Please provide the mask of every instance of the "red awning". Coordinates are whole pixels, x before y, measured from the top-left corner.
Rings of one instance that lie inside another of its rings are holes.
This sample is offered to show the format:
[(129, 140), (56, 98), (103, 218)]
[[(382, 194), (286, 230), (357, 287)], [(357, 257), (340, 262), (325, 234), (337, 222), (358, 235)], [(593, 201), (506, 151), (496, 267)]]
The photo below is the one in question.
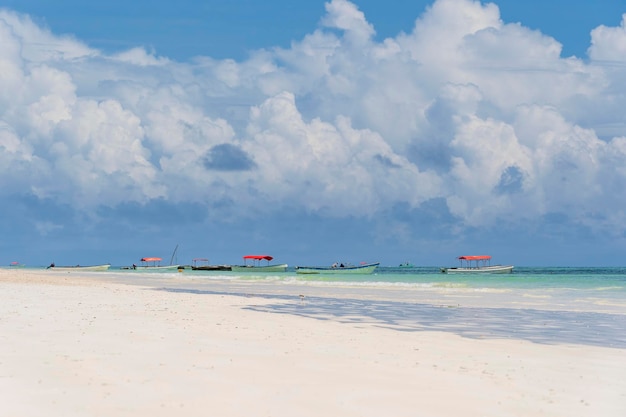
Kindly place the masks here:
[(459, 256), (458, 259), (461, 260), (469, 260), (467, 261), (476, 260), (490, 260), (491, 258), (491, 256), (487, 255), (474, 255), (472, 256)]
[(146, 258), (141, 258), (141, 261), (144, 262), (150, 262), (161, 261), (162, 259), (163, 258), (155, 257), (144, 257)]
[(263, 260), (265, 260), (269, 261), (273, 260), (273, 257), (268, 255), (246, 255), (242, 257), (244, 258), (243, 259)]

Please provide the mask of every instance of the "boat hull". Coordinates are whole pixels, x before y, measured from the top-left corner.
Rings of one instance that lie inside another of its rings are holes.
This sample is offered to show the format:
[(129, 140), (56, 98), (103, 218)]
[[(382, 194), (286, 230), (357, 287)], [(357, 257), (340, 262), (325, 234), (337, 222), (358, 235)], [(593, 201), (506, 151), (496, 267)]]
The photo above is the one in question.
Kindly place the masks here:
[(183, 268), (179, 265), (168, 265), (164, 266), (137, 266), (131, 269), (138, 271), (152, 272), (163, 271), (170, 271), (182, 269)]
[(255, 266), (247, 265), (231, 266), (231, 271), (236, 272), (286, 272), (288, 265), (286, 264), (276, 264), (278, 265)]
[(493, 265), (495, 266), (471, 267), (459, 267), (441, 268), (441, 272), (444, 273), (473, 274), (478, 273), (501, 274), (505, 274), (512, 273), (514, 266), (510, 265)]
[(370, 264), (357, 266), (341, 267), (296, 267), (295, 269), (297, 274), (372, 274), (378, 266), (379, 262), (374, 264)]
[(192, 266), (191, 269), (195, 271), (231, 271), (232, 267), (228, 265), (205, 265), (203, 266)]
[(60, 266), (48, 267), (47, 269), (59, 271), (106, 271), (110, 268), (110, 264), (104, 264), (102, 265), (80, 266)]

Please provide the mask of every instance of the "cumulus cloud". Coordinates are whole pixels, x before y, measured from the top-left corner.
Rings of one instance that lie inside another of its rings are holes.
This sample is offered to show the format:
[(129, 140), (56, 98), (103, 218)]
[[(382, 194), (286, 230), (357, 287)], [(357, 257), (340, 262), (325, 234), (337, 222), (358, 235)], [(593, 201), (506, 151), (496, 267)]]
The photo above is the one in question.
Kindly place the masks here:
[(588, 60), (562, 56), (559, 41), (520, 24), (503, 22), (496, 4), (469, 0), (437, 0), (415, 20), (414, 30), (378, 42), (374, 40), (375, 29), (355, 4), (345, 0), (330, 0), (318, 27), (289, 47), (255, 51), (246, 62), (199, 57), (190, 62), (176, 62), (138, 47), (116, 55), (105, 54), (73, 38), (52, 33), (22, 14), (0, 10), (0, 193), (7, 195), (26, 189), (37, 198), (58, 200), (92, 213), (96, 208), (161, 201), (198, 204), (234, 216), (273, 211), (284, 203), (320, 216), (369, 218), (404, 207), (414, 210), (443, 202), (459, 226), (493, 227), (503, 221), (524, 224), (558, 213), (600, 232), (625, 233), (622, 188), (625, 181), (626, 132), (623, 113), (624, 66), (599, 65), (599, 61), (623, 61), (626, 44), (625, 19), (619, 28), (599, 27), (593, 31)]
[(591, 58), (598, 61), (617, 61), (622, 62), (626, 60), (626, 14), (623, 14), (620, 27), (609, 27), (602, 25), (591, 31), (591, 45), (588, 52)]

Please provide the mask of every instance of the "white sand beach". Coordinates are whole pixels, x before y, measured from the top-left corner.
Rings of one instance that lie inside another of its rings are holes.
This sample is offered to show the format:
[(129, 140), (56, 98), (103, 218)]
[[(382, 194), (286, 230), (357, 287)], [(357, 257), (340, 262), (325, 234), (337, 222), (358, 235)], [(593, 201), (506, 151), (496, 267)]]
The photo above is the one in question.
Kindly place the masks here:
[[(0, 269), (0, 416), (31, 417), (116, 416), (259, 416), (285, 417), (302, 416), (465, 416), (568, 416), (626, 416), (626, 350), (622, 345), (606, 346), (575, 342), (575, 337), (549, 342), (535, 341), (530, 337), (497, 337), (497, 333), (472, 331), (472, 338), (463, 333), (463, 327), (472, 328), (472, 316), (453, 323), (459, 329), (449, 332), (443, 322), (436, 326), (403, 324), (402, 320), (375, 320), (358, 309), (337, 316), (314, 306), (323, 294), (301, 298), (299, 288), (282, 287), (280, 296), (255, 294), (248, 285), (246, 293), (234, 294), (216, 284), (212, 291), (159, 290), (149, 286), (129, 285), (88, 275)], [(421, 307), (430, 320), (437, 319), (434, 305)], [(333, 294), (334, 301), (341, 310), (342, 297)], [(358, 292), (352, 292), (349, 299), (359, 298)], [(372, 309), (376, 309), (376, 300), (369, 300)], [(536, 323), (540, 334), (542, 323)]]

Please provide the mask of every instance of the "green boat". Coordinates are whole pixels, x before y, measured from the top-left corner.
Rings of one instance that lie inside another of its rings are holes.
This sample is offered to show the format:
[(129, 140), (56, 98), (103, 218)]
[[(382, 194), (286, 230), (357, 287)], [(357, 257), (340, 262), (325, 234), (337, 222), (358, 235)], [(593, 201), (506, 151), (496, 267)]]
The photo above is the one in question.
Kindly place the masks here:
[[(231, 267), (231, 271), (236, 272), (286, 272), (288, 265), (286, 264), (269, 264), (274, 258), (268, 255), (246, 255), (243, 257), (244, 261), (244, 265), (238, 265), (240, 266), (232, 265)], [(267, 261), (267, 265), (262, 265), (260, 261)]]
[(328, 267), (302, 267), (296, 266), (295, 269), (297, 274), (372, 274), (376, 269), (379, 265), (379, 263), (371, 263), (367, 264), (363, 264), (356, 266), (350, 265), (346, 266), (342, 265), (335, 265)]

